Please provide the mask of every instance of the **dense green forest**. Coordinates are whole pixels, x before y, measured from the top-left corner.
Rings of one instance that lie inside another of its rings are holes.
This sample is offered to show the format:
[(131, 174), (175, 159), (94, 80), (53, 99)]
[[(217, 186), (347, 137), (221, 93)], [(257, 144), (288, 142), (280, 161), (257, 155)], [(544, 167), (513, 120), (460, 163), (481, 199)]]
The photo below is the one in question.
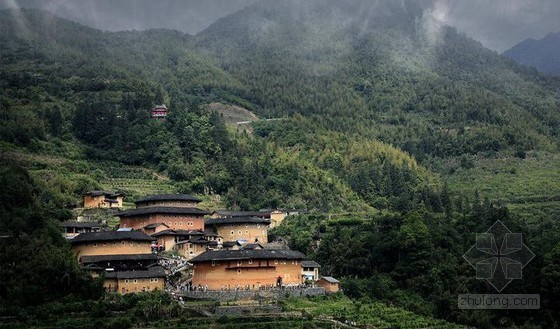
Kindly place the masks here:
[[(262, 1), (221, 19), (196, 36), (166, 30), (102, 32), (36, 10), (0, 11), (0, 150), (2, 157), (2, 179), (11, 187), (2, 189), (7, 200), (22, 200), (2, 204), (2, 229), (12, 235), (47, 241), (63, 260), (69, 250), (53, 236), (51, 223), (70, 218), (82, 192), (95, 188), (117, 188), (137, 198), (150, 189), (128, 190), (113, 181), (157, 181), (168, 192), (196, 193), (207, 200), (219, 198), (219, 206), (246, 210), (279, 207), (308, 209), (309, 216), (291, 218), (273, 234), (289, 239), (291, 247), (305, 252), (323, 264), (323, 273), (339, 276), (349, 297), (376, 299), (420, 314), (481, 327), (539, 326), (545, 328), (558, 324), (558, 279), (560, 192), (556, 183), (560, 136), (560, 100), (556, 92), (560, 85), (558, 78), (544, 76), (493, 52), (454, 29), (430, 20), (419, 1), (379, 1), (374, 8), (370, 1), (343, 2), (318, 0), (301, 4), (296, 1)], [(458, 293), (490, 291), (460, 256), (474, 243), (476, 233), (484, 232), (498, 218), (513, 230), (524, 233), (536, 256), (523, 279), (510, 285), (511, 293), (541, 293), (542, 308), (536, 313), (458, 311), (455, 300)], [(219, 113), (206, 110), (213, 102), (245, 108), (261, 118), (244, 130), (226, 122)], [(165, 121), (150, 118), (150, 107), (164, 103), (171, 109)], [(85, 280), (77, 268), (70, 268), (72, 280)], [(35, 227), (30, 218), (46, 218)], [(39, 206), (42, 216), (30, 215)]]

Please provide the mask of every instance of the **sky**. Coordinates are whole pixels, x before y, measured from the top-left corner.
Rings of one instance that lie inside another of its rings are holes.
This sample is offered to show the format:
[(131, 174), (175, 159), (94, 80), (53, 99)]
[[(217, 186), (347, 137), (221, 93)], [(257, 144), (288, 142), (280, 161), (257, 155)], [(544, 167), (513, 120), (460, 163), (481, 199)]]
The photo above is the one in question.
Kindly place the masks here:
[(447, 24), (454, 26), (474, 39), (479, 41), (488, 48), (501, 52), (528, 38), (541, 39), (549, 33), (560, 32), (560, 0), (434, 0), (434, 14)]
[[(259, 0), (0, 0), (0, 7), (29, 7), (45, 9), (55, 14), (99, 29), (112, 31), (127, 30), (141, 30), (151, 28), (171, 28), (191, 34), (196, 34), (220, 18), (252, 4)], [(457, 28), (490, 49), (501, 52), (528, 38), (540, 39), (552, 32), (560, 32), (560, 0), (428, 0), (433, 2), (432, 14), (445, 23)]]

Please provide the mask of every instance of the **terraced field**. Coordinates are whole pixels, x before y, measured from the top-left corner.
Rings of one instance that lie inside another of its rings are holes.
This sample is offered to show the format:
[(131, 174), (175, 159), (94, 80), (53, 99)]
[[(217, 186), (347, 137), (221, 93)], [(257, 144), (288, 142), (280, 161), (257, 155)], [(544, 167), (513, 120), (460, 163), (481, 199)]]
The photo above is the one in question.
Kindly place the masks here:
[(452, 329), (467, 328), (467, 327), (428, 317), (423, 316), (398, 308), (388, 306), (380, 302), (372, 302), (368, 303), (354, 302), (343, 296), (337, 298), (331, 298), (327, 297), (312, 299), (291, 299), (286, 301), (285, 306), (287, 311), (300, 311), (308, 314), (311, 316), (321, 318), (325, 317), (335, 319), (345, 323), (350, 323), (354, 324), (358, 327), (372, 327), (380, 329), (389, 329), (393, 328), (408, 329), (421, 329), (425, 328), (438, 329)]
[(560, 155), (541, 152), (528, 153), (526, 158), (508, 157), (493, 159), (481, 159), (473, 161), (474, 167), (466, 169), (461, 167), (448, 177), (448, 183), (451, 190), (471, 197), (477, 190), (482, 198), (487, 197), (492, 201), (507, 205), (513, 215), (521, 218), (530, 224), (537, 223), (548, 218), (559, 218), (560, 210)]

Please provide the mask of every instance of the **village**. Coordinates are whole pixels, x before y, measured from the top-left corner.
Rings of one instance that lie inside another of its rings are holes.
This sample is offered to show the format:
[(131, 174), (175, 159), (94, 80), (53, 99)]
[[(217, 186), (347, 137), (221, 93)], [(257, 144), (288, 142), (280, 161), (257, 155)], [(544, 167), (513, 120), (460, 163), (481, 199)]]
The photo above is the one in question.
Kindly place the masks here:
[(298, 214), (298, 210), (267, 209), (256, 211), (208, 211), (198, 208), (201, 199), (188, 194), (168, 194), (150, 195), (134, 201), (135, 208), (122, 210), (124, 195), (105, 191), (91, 191), (83, 194), (83, 209), (111, 209), (119, 219), (118, 229), (105, 228), (99, 223), (80, 220), (64, 222), (61, 226), (80, 264), (94, 277), (102, 277), (105, 291), (123, 294), (157, 290), (167, 291), (178, 298), (228, 300), (241, 298), (250, 300), (267, 292), (282, 292), (287, 295), (318, 295), (339, 291), (339, 281), (332, 277), (320, 275), (321, 265), (295, 250), (290, 250), (285, 241), (268, 241), (268, 230), (279, 225), (287, 216)]

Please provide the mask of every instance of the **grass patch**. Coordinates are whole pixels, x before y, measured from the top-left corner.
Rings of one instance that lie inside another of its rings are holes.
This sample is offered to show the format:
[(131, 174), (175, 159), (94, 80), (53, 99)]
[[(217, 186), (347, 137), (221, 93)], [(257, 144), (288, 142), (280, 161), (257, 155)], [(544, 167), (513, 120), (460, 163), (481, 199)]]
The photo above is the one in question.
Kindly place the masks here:
[(471, 197), (478, 190), (482, 198), (487, 197), (491, 200), (507, 205), (514, 216), (520, 216), (526, 218), (530, 223), (531, 219), (535, 221), (553, 216), (557, 219), (560, 205), (560, 165), (560, 155), (541, 152), (528, 153), (526, 158), (508, 157), (489, 159), (485, 158), (475, 160), (472, 168), (459, 168), (447, 177), (447, 181), (452, 191)]
[(291, 299), (286, 300), (284, 304), (286, 311), (299, 311), (303, 314), (312, 317), (321, 317), (332, 318), (342, 322), (349, 321), (354, 322), (361, 327), (375, 327), (380, 329), (401, 328), (399, 329), (428, 328), (451, 329), (466, 327), (441, 320), (423, 316), (398, 308), (388, 306), (381, 302), (367, 301), (353, 301), (346, 297), (341, 295), (320, 297)]

